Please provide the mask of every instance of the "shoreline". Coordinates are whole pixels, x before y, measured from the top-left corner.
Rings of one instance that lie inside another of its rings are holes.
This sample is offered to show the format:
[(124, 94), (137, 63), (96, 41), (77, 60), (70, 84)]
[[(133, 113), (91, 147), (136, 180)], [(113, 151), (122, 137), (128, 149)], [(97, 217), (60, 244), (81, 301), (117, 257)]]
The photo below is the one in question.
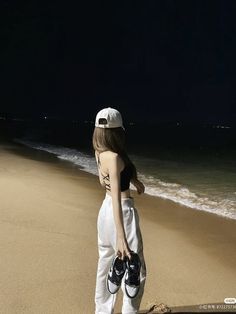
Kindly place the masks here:
[[(92, 313), (94, 309), (93, 300), (97, 261), (96, 222), (98, 211), (104, 196), (104, 191), (101, 187), (96, 176), (81, 170), (76, 165), (59, 159), (49, 153), (35, 150), (19, 144), (5, 141), (0, 144), (0, 184), (1, 192), (0, 221), (2, 225), (1, 236), (1, 256), (5, 256), (1, 262), (3, 274), (1, 291), (4, 295), (0, 299), (4, 313), (22, 313)], [(166, 304), (170, 307), (222, 302), (227, 297), (235, 297), (236, 285), (234, 280), (236, 272), (235, 267), (236, 221), (211, 213), (198, 210), (156, 196), (146, 195), (138, 195), (131, 189), (140, 218), (140, 222), (144, 243), (144, 253), (147, 266), (147, 278), (145, 290), (140, 310), (144, 310), (153, 302)], [(117, 296), (116, 311), (120, 311), (122, 296), (121, 290)], [(88, 273), (87, 269), (88, 262), (91, 268)]]
[[(170, 201), (181, 206), (184, 206), (191, 209), (196, 210), (202, 211), (222, 217), (226, 219), (231, 219), (236, 220), (236, 218), (233, 213), (229, 213), (228, 210), (221, 208), (216, 207), (214, 210), (212, 208), (208, 208), (208, 203), (205, 204), (204, 208), (201, 206), (199, 207), (198, 203), (188, 203), (187, 199), (177, 199), (173, 198), (173, 195), (169, 197), (166, 197), (164, 192), (163, 195), (159, 195), (149, 191), (150, 187), (149, 185), (145, 183), (146, 187), (146, 189), (145, 194), (148, 195), (156, 197), (159, 199)], [(84, 163), (80, 164), (75, 163), (73, 157), (72, 160), (68, 157), (68, 159), (64, 157), (60, 158), (61, 154), (61, 153), (54, 149), (58, 146), (48, 144), (52, 147), (48, 149), (41, 148), (37, 148), (37, 144), (30, 145), (29, 143), (16, 140), (17, 141), (13, 143), (19, 144), (32, 149), (37, 149), (42, 151), (46, 151), (48, 153), (53, 154), (58, 157), (56, 158), (62, 159), (68, 162), (70, 162), (74, 164), (78, 167), (78, 170), (81, 170), (86, 172), (95, 174), (93, 168), (93, 171), (92, 171), (86, 167)], [(63, 147), (58, 148), (67, 149), (66, 147), (61, 146)], [(91, 152), (87, 152), (90, 156)], [(69, 150), (70, 149), (74, 149), (69, 147), (68, 147)], [(131, 183), (131, 188), (133, 187)], [(85, 169), (82, 168), (85, 167)], [(90, 158), (91, 160), (91, 155)]]

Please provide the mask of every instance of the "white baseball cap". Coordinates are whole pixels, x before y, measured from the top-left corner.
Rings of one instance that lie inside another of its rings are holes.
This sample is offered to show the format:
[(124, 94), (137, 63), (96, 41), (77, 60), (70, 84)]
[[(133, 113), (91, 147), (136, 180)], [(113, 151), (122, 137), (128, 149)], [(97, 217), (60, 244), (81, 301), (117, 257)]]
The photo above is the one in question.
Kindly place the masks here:
[(95, 121), (95, 125), (96, 127), (105, 128), (114, 128), (121, 127), (125, 130), (124, 126), (123, 125), (122, 117), (119, 111), (113, 108), (109, 107), (101, 110), (97, 113)]

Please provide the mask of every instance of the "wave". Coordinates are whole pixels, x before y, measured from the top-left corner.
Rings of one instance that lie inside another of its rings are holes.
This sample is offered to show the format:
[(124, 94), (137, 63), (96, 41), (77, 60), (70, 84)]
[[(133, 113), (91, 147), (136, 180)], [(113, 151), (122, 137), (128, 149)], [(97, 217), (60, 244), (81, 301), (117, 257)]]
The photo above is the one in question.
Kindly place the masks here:
[[(194, 209), (201, 210), (219, 215), (231, 219), (236, 219), (236, 213), (235, 209), (236, 205), (234, 200), (222, 198), (223, 199), (215, 199), (206, 195), (204, 196), (193, 192), (187, 187), (177, 183), (165, 182), (156, 177), (149, 175), (141, 168), (138, 174), (138, 176), (145, 186), (145, 193), (153, 196), (157, 196), (166, 199), (171, 200), (177, 203), (190, 207)], [(75, 149), (38, 142), (26, 139), (21, 139), (15, 138), (14, 140), (17, 142), (35, 149), (46, 151), (57, 156), (60, 159), (71, 162), (76, 165), (82, 170), (95, 175), (98, 176), (98, 172), (95, 157)], [(131, 184), (130, 188), (134, 191), (135, 187)]]
[(148, 177), (144, 174), (140, 174), (139, 176), (146, 186), (145, 190), (147, 194), (160, 197), (171, 200), (177, 203), (196, 209), (205, 211), (219, 215), (228, 218), (232, 219), (236, 219), (235, 205), (235, 201), (227, 199), (215, 200), (211, 198), (206, 196), (204, 197), (193, 192), (192, 192), (186, 187), (182, 185), (174, 183), (170, 183), (164, 182), (158, 179)]

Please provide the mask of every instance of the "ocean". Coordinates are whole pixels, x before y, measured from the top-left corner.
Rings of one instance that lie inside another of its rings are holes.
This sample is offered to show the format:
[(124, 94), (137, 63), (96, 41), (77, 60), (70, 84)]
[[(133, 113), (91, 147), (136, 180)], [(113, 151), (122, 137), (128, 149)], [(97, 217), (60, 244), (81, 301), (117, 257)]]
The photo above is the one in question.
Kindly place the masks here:
[[(184, 125), (179, 123), (167, 125), (156, 125), (152, 124), (146, 125), (132, 123), (126, 125), (127, 143), (127, 150), (131, 159), (137, 167), (139, 179), (145, 184), (145, 193), (174, 201), (180, 204), (186, 205), (196, 210), (206, 211), (230, 219), (236, 219), (236, 130), (235, 126), (219, 125)], [(17, 127), (11, 128), (18, 131), (12, 133), (15, 141), (39, 150), (43, 150), (55, 155), (59, 158), (77, 165), (80, 169), (98, 176), (97, 167), (92, 147), (93, 122), (89, 121), (50, 121), (27, 122), (23, 121), (15, 123)]]

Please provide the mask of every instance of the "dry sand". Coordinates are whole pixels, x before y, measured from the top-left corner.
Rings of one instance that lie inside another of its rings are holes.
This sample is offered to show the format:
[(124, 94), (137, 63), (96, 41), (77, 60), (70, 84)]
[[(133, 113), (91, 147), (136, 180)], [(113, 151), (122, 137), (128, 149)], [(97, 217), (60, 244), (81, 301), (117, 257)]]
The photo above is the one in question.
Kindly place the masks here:
[[(15, 144), (3, 142), (0, 147), (0, 274), (0, 313), (7, 314), (19, 313), (40, 314), (94, 314), (94, 298), (97, 262), (98, 256), (96, 226), (97, 215), (105, 193), (96, 176), (83, 172), (70, 163), (62, 161), (51, 155)], [(231, 220), (176, 204), (170, 201), (146, 195), (139, 196), (132, 190), (136, 206), (139, 212), (147, 270), (146, 286), (140, 310), (148, 309), (152, 304), (163, 302), (173, 309), (177, 307), (219, 302), (223, 304), (226, 297), (236, 297), (236, 220)], [(115, 310), (119, 312), (121, 308), (122, 292), (118, 292)]]

